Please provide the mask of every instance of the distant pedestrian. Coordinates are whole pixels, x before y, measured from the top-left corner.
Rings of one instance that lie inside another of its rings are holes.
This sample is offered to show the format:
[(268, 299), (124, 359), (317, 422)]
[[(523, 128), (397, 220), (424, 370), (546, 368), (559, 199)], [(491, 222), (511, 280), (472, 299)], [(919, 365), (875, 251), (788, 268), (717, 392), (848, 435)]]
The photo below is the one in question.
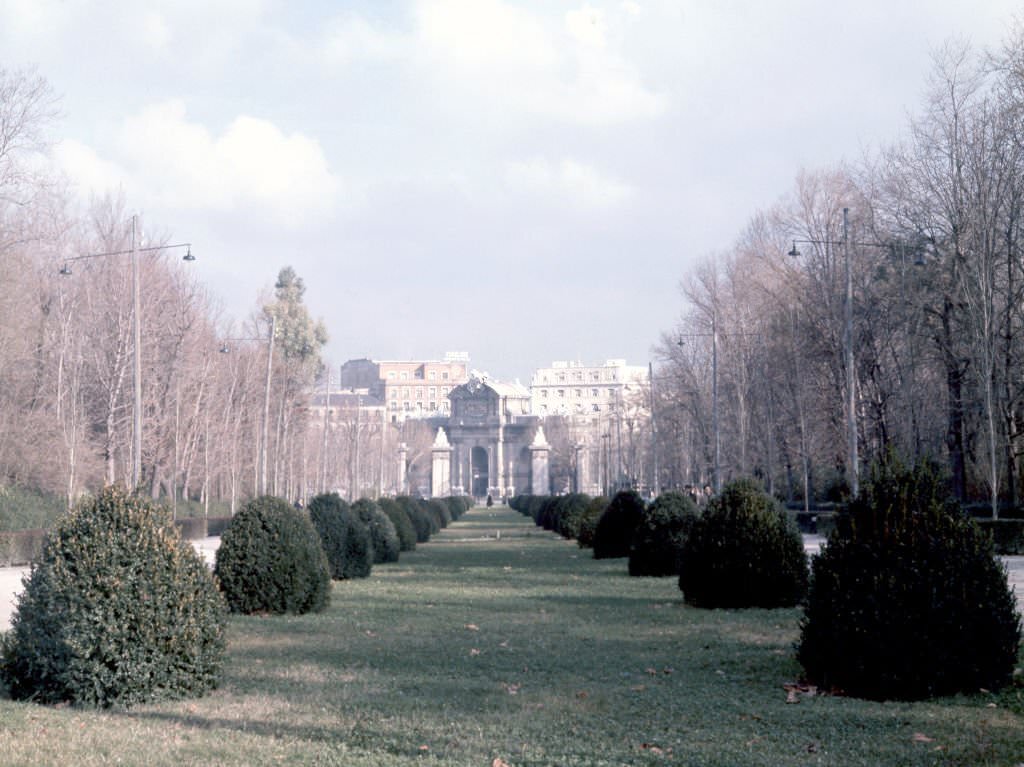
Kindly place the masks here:
[(489, 508), (493, 507), (493, 499), (491, 495), (492, 494), (488, 494), (486, 501), (486, 506)]

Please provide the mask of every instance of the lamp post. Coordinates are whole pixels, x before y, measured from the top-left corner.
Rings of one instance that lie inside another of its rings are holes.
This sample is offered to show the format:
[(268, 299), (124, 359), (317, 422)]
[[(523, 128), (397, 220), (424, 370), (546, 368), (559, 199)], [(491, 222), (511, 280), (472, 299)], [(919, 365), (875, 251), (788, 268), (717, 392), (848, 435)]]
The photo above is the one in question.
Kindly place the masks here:
[(850, 246), (888, 248), (892, 246), (886, 243), (852, 242), (849, 237), (849, 208), (843, 207), (842, 239), (838, 241), (828, 240), (794, 239), (792, 248), (787, 255), (798, 258), (801, 254), (797, 247), (797, 243), (841, 247), (844, 260), (845, 297), (844, 304), (844, 331), (843, 335), (846, 390), (845, 404), (846, 410), (848, 466), (848, 476), (852, 496), (856, 497), (859, 492), (859, 454), (856, 415), (856, 398), (855, 394), (856, 380), (854, 365), (853, 332), (853, 288)]
[[(267, 339), (256, 337), (230, 338), (224, 339), (225, 342), (252, 341), (267, 341), (268, 345), (267, 365), (266, 369), (262, 429), (259, 453), (259, 472), (257, 480), (257, 494), (264, 495), (267, 491), (267, 457), (268, 451), (270, 399), (274, 345), (276, 333), (276, 315), (272, 314), (269, 335)], [(231, 349), (226, 342), (219, 350), (223, 353), (229, 353)]]
[(137, 490), (141, 479), (141, 450), (143, 422), (142, 418), (141, 355), (141, 305), (138, 254), (156, 253), (173, 248), (187, 248), (186, 253), (183, 257), (184, 262), (192, 262), (196, 260), (191, 251), (191, 243), (184, 243), (147, 247), (138, 247), (136, 242), (137, 234), (137, 215), (132, 215), (130, 222), (130, 248), (126, 250), (87, 254), (65, 259), (59, 273), (64, 276), (72, 275), (71, 263), (77, 261), (112, 256), (129, 255), (131, 266), (132, 294), (133, 370), (133, 432), (131, 486), (133, 492)]

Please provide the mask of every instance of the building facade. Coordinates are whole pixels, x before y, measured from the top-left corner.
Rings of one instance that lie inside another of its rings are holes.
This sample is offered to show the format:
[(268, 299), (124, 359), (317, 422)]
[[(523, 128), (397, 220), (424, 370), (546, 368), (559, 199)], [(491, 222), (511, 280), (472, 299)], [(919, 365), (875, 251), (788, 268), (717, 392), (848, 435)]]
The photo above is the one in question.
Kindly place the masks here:
[(550, 367), (537, 369), (531, 380), (531, 413), (541, 416), (552, 415), (598, 417), (614, 412), (648, 384), (648, 367), (627, 365), (624, 359), (611, 359), (600, 365), (587, 365), (572, 361), (555, 361)]
[(571, 361), (556, 361), (549, 367), (538, 369), (531, 378), (531, 411), (540, 418), (560, 420), (564, 438), (571, 446), (571, 489), (593, 495), (608, 494), (619, 488), (636, 486), (640, 483), (645, 451), (650, 440), (649, 369), (645, 366), (627, 365), (624, 359), (611, 359), (597, 366)]
[(449, 413), (449, 395), (453, 389), (469, 381), (468, 354), (455, 352), (446, 354), (444, 360), (426, 360), (378, 361), (366, 359), (350, 360), (341, 366), (341, 388), (364, 388), (384, 402), (390, 422), (397, 423), (407, 418), (418, 418), (444, 416)]

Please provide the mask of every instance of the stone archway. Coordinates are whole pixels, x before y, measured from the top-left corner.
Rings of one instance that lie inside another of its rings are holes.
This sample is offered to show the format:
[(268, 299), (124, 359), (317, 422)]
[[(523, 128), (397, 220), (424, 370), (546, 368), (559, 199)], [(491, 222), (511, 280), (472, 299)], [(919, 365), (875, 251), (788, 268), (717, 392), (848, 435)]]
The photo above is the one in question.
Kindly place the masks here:
[(487, 449), (483, 447), (477, 446), (472, 448), (471, 453), (471, 477), (472, 479), (471, 490), (472, 495), (476, 498), (483, 498), (488, 495), (490, 485), (489, 468), (489, 457)]

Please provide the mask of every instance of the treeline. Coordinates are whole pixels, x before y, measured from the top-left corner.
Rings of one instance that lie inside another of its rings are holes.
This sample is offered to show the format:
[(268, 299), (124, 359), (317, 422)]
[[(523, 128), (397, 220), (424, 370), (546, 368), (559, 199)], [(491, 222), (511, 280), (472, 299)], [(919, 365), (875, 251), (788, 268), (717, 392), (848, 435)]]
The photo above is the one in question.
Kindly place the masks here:
[[(0, 71), (0, 264), (7, 284), (0, 295), (0, 494), (10, 494), (24, 508), (26, 489), (64, 505), (86, 491), (117, 482), (129, 485), (133, 474), (133, 309), (130, 255), (83, 256), (148, 249), (138, 255), (141, 341), (142, 434), (140, 490), (188, 513), (222, 514), (234, 511), (238, 501), (266, 492), (295, 499), (326, 489), (320, 457), (322, 446), (307, 427), (310, 388), (321, 368), (320, 351), (327, 337), (323, 326), (310, 318), (303, 303), (304, 282), (291, 268), (280, 269), (273, 289), (242, 323), (225, 320), (217, 303), (183, 259), (184, 249), (150, 250), (179, 239), (161, 235), (143, 238), (141, 232), (160, 232), (160, 223), (130, 216), (126, 200), (114, 196), (92, 201), (85, 209), (54, 173), (47, 171), (48, 135), (56, 120), (57, 102), (45, 80), (34, 72)], [(203, 251), (197, 242), (192, 252), (201, 260)], [(38, 525), (27, 517), (14, 525)]]
[[(911, 459), (930, 456), (945, 463), (957, 499), (1013, 507), (1021, 498), (1024, 443), (1024, 253), (1021, 242), (1024, 199), (1024, 30), (1018, 28), (1002, 50), (975, 52), (962, 45), (949, 45), (937, 54), (922, 109), (910, 119), (903, 138), (857, 164), (800, 174), (793, 189), (770, 208), (756, 213), (731, 247), (712, 256), (682, 280), (686, 306), (679, 324), (663, 334), (654, 386), (660, 487), (713, 486), (734, 477), (758, 475), (772, 494), (791, 500), (840, 500), (849, 494), (851, 473), (848, 428), (851, 401), (861, 468), (892, 448)], [(847, 316), (847, 267), (853, 294)]]

